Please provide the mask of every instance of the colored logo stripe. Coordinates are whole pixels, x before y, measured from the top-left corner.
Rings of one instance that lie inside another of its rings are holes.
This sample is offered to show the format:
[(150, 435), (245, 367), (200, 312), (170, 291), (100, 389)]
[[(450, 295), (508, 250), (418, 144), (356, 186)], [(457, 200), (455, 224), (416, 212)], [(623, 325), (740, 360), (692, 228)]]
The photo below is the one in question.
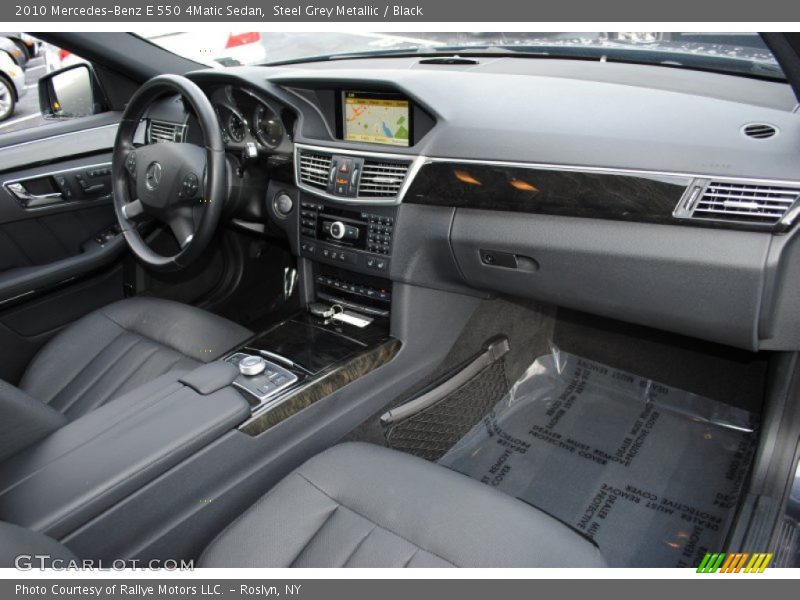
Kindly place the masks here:
[(717, 572), (726, 573), (763, 573), (770, 563), (773, 557), (773, 553), (707, 553), (698, 567), (696, 572), (701, 573), (713, 573)]
[(761, 573), (766, 569), (774, 554), (762, 554), (754, 554), (745, 570), (746, 573), (756, 572)]

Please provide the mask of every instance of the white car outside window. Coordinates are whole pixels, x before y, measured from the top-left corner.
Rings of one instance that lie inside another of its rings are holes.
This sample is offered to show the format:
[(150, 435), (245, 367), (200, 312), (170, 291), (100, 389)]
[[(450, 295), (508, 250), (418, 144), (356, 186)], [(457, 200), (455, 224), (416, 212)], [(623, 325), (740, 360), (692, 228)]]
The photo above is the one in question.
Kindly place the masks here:
[(7, 119), (13, 114), (17, 100), (23, 96), (26, 92), (25, 83), (25, 73), (23, 69), (15, 64), (13, 60), (4, 53), (0, 53), (0, 73), (2, 73), (2, 77), (0, 77), (0, 121)]

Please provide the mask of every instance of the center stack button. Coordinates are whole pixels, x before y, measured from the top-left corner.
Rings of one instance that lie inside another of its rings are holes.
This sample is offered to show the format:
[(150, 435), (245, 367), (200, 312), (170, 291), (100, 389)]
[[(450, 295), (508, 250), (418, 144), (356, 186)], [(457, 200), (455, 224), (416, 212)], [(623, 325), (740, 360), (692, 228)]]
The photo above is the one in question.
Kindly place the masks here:
[(345, 235), (346, 229), (344, 224), (340, 221), (336, 221), (330, 224), (330, 234), (334, 239), (341, 240)]

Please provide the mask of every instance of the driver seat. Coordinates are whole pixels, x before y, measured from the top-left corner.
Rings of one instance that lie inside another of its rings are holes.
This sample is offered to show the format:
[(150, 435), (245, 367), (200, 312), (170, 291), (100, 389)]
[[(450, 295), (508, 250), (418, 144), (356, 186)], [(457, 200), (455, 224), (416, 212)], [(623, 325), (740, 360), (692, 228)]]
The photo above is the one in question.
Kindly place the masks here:
[(23, 392), (45, 403), (71, 421), (122, 395), (170, 371), (185, 371), (217, 359), (253, 335), (251, 331), (233, 322), (195, 307), (171, 301), (148, 297), (135, 297), (110, 304), (87, 315), (65, 328), (41, 349), (28, 366), (19, 386)]

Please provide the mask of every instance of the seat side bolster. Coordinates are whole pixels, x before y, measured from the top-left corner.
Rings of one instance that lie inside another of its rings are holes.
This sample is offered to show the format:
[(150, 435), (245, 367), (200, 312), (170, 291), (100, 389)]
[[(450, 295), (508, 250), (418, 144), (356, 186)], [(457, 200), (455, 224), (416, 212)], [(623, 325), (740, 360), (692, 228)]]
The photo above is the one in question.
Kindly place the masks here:
[(66, 424), (68, 420), (64, 415), (15, 387), (0, 379), (0, 413), (4, 417), (0, 421), (0, 462), (49, 435)]
[[(33, 557), (48, 557), (43, 559), (45, 568), (52, 565), (54, 559), (67, 562), (79, 559), (69, 548), (57, 541), (40, 533), (6, 522), (0, 522), (0, 568), (14, 568), (17, 557), (23, 556), (20, 560), (29, 560), (32, 567), (38, 568), (41, 563)], [(25, 566), (24, 561), (21, 566)]]

